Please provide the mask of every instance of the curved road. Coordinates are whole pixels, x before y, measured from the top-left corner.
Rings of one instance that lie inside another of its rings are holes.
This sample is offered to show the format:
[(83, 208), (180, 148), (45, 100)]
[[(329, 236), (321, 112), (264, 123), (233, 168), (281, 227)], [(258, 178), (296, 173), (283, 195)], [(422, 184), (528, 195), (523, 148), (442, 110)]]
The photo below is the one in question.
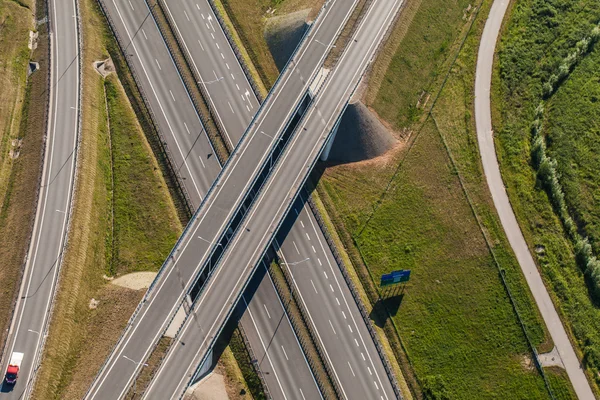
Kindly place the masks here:
[(67, 233), (75, 170), (75, 163), (79, 125), (80, 91), (78, 10), (76, 0), (56, 1), (49, 1), (50, 38), (51, 42), (51, 90), (44, 165), (32, 240), (28, 251), (26, 264), (15, 312), (9, 333), (8, 343), (1, 367), (3, 376), (12, 351), (25, 353), (16, 385), (12, 387), (3, 383), (0, 399), (28, 399), (43, 347), (45, 332)]
[(509, 0), (496, 0), (493, 4), (482, 35), (477, 62), (475, 88), (475, 114), (477, 134), (480, 152), (485, 175), (494, 203), (499, 215), (502, 225), (550, 334), (564, 365), (570, 380), (579, 399), (584, 400), (593, 400), (594, 396), (578, 359), (570, 341), (529, 250), (511, 207), (500, 172), (495, 150), (491, 119), (490, 94), (491, 78), (495, 47), (504, 16), (509, 4)]

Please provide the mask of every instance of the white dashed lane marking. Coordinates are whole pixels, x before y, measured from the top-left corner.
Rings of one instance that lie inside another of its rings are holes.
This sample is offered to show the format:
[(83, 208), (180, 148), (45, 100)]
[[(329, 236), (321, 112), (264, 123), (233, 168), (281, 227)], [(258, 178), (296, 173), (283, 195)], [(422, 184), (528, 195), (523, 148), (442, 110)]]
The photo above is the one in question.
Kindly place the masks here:
[(270, 313), (269, 313), (267, 308), (266, 305), (267, 304), (263, 304), (265, 310), (269, 319), (271, 319)]
[(300, 220), (300, 221), (302, 228), (306, 228), (305, 227), (302, 220)]
[(332, 285), (330, 283), (330, 288), (333, 293), (334, 291), (334, 289)]
[(186, 123), (184, 121), (184, 125), (186, 130), (189, 135), (190, 133), (190, 132)]
[(311, 283), (316, 294), (317, 293), (318, 295), (318, 293), (313, 281), (312, 280), (311, 278)]
[(316, 250), (314, 246), (311, 246), (314, 253), (316, 253)]
[(289, 362), (289, 359), (287, 355), (283, 346), (281, 346), (283, 353), (287, 361), (288, 360)]
[(308, 233), (305, 233), (308, 240), (310, 241), (310, 237)]
[(338, 298), (336, 296), (336, 301), (339, 307), (341, 305)]
[(134, 10), (134, 8), (131, 2), (131, 1), (128, 0), (129, 3), (132, 10)]
[(325, 271), (323, 271), (324, 274), (326, 279), (328, 279), (328, 277)]
[(171, 90), (169, 90), (170, 93), (173, 100), (174, 102), (175, 100), (175, 98)]
[(317, 260), (320, 266), (322, 266), (322, 264), (319, 258)]
[(156, 58), (155, 60), (157, 65), (160, 71), (161, 70), (163, 69), (161, 67), (158, 60)]
[(228, 101), (229, 106), (233, 114), (234, 113), (235, 113), (230, 102)]
[(205, 165), (203, 161), (201, 156), (199, 156), (199, 158), (201, 162), (203, 168), (205, 168)]
[(348, 361), (348, 365), (352, 374), (354, 377), (356, 376), (352, 368), (350, 363)]
[(300, 254), (299, 250), (294, 240), (293, 243), (293, 244), (298, 254)]
[(185, 15), (187, 20), (190, 21), (190, 19), (186, 11), (184, 9), (184, 13)]
[(146, 40), (148, 39), (146, 34), (144, 30), (145, 29), (141, 29), (143, 35)]
[(205, 50), (200, 40), (198, 38), (198, 42), (202, 50), (205, 51)]
[(337, 336), (337, 334), (332, 324), (331, 320), (329, 320), (330, 325), (335, 335), (336, 334)]

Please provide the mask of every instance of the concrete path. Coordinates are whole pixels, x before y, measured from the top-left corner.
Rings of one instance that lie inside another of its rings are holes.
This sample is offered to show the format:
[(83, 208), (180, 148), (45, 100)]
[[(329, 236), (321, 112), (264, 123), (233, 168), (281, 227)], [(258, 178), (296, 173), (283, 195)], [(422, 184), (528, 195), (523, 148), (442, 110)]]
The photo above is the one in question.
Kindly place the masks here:
[(544, 284), (517, 222), (509, 201), (500, 172), (495, 150), (491, 123), (490, 92), (492, 69), (495, 47), (504, 15), (510, 0), (495, 0), (492, 7), (482, 35), (477, 62), (475, 89), (475, 113), (478, 142), (484, 171), (491, 194), (505, 232), (521, 267), (531, 291), (577, 395), (580, 400), (590, 400), (595, 399), (593, 393), (558, 314)]

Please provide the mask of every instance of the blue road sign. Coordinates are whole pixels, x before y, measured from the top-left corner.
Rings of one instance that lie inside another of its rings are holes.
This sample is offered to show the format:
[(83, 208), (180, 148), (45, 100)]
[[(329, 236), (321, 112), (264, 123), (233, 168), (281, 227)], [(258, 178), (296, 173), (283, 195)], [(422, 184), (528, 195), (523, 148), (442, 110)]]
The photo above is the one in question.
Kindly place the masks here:
[(411, 271), (409, 270), (398, 270), (392, 272), (388, 274), (382, 274), (381, 279), (380, 286), (386, 286), (398, 283), (406, 282), (410, 279), (410, 275)]

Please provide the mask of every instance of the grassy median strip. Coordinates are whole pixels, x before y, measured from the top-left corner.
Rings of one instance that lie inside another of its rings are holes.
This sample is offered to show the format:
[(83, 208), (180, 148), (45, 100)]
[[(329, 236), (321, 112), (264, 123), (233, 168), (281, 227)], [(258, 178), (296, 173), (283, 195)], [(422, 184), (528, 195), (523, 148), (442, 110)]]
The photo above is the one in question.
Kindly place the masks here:
[(584, 276), (568, 233), (558, 217), (560, 210), (553, 204), (541, 175), (535, 172), (532, 154), (532, 125), (536, 117), (535, 110), (542, 98), (547, 97), (541, 127), (547, 146), (546, 154), (557, 161), (558, 183), (564, 192), (564, 202), (578, 234), (589, 237), (595, 256), (600, 255), (600, 204), (597, 197), (600, 192), (597, 151), (600, 147), (600, 137), (598, 133), (598, 98), (600, 91), (597, 74), (600, 63), (600, 51), (597, 41), (589, 54), (585, 55), (564, 81), (558, 83), (556, 93), (547, 94), (543, 86), (562, 66), (566, 57), (574, 52), (580, 40), (591, 35), (600, 18), (600, 3), (593, 1), (542, 1), (526, 0), (513, 6), (513, 12), (505, 25), (499, 50), (492, 88), (493, 122), (499, 159), (502, 173), (512, 205), (526, 240), (538, 264), (567, 330), (571, 336), (597, 396), (600, 394), (600, 309), (598, 301), (594, 299), (594, 281)]
[[(420, 388), (414, 392), (417, 398), (549, 398), (544, 381), (532, 363), (532, 356), (524, 332), (541, 353), (552, 348), (517, 263), (504, 236), (491, 202), (480, 165), (472, 114), (474, 73), (479, 39), (491, 1), (484, 1), (480, 13), (467, 1), (431, 1), (422, 3), (409, 16), (411, 21), (408, 27), (401, 17), (392, 35), (392, 45), (398, 49), (392, 58), (383, 50), (387, 71), (374, 83), (378, 88), (369, 105), (394, 128), (400, 138), (410, 136), (396, 150), (381, 158), (357, 164), (333, 167), (325, 171), (319, 189), (360, 277), (368, 292), (374, 293), (379, 275), (398, 269), (411, 269), (413, 274), (405, 288), (392, 292), (379, 292), (385, 299), (370, 298), (375, 308), (382, 307), (392, 318), (387, 321), (374, 321), (381, 326), (394, 325), (385, 331), (392, 343), (400, 340), (406, 356), (399, 359), (410, 364)], [(572, 391), (563, 373), (547, 370), (551, 388), (557, 398), (571, 398)], [(503, 269), (512, 297), (511, 301), (499, 276), (499, 268)], [(524, 327), (518, 321), (512, 305), (519, 311)], [(402, 38), (394, 43), (396, 34)]]
[[(0, 52), (2, 60), (0, 64), (0, 234), (2, 240), (0, 246), (0, 258), (2, 262), (0, 269), (0, 279), (2, 286), (0, 293), (0, 346), (4, 346), (18, 292), (25, 260), (32, 232), (37, 203), (38, 188), (41, 177), (43, 157), (42, 152), (47, 123), (47, 111), (49, 96), (49, 68), (48, 63), (49, 49), (47, 23), (34, 28), (33, 18), (42, 19), (45, 14), (44, 2), (40, 0), (37, 9), (32, 1), (2, 1), (0, 5)], [(29, 30), (34, 30), (38, 33), (37, 48), (32, 53), (28, 48)], [(40, 69), (27, 78), (27, 66), (31, 56), (32, 61), (38, 62)]]
[(108, 54), (107, 43), (113, 40), (94, 0), (82, 0), (80, 4), (83, 34), (85, 41), (82, 66), (83, 87), (80, 159), (72, 225), (49, 335), (33, 397), (43, 399), (77, 399), (81, 398), (118, 338), (127, 321), (141, 298), (145, 290), (133, 290), (109, 284), (106, 276), (120, 275), (136, 271), (155, 271), (159, 268), (181, 231), (176, 211), (157, 163), (120, 83), (114, 73), (104, 79), (93, 69), (92, 61), (106, 59)]

